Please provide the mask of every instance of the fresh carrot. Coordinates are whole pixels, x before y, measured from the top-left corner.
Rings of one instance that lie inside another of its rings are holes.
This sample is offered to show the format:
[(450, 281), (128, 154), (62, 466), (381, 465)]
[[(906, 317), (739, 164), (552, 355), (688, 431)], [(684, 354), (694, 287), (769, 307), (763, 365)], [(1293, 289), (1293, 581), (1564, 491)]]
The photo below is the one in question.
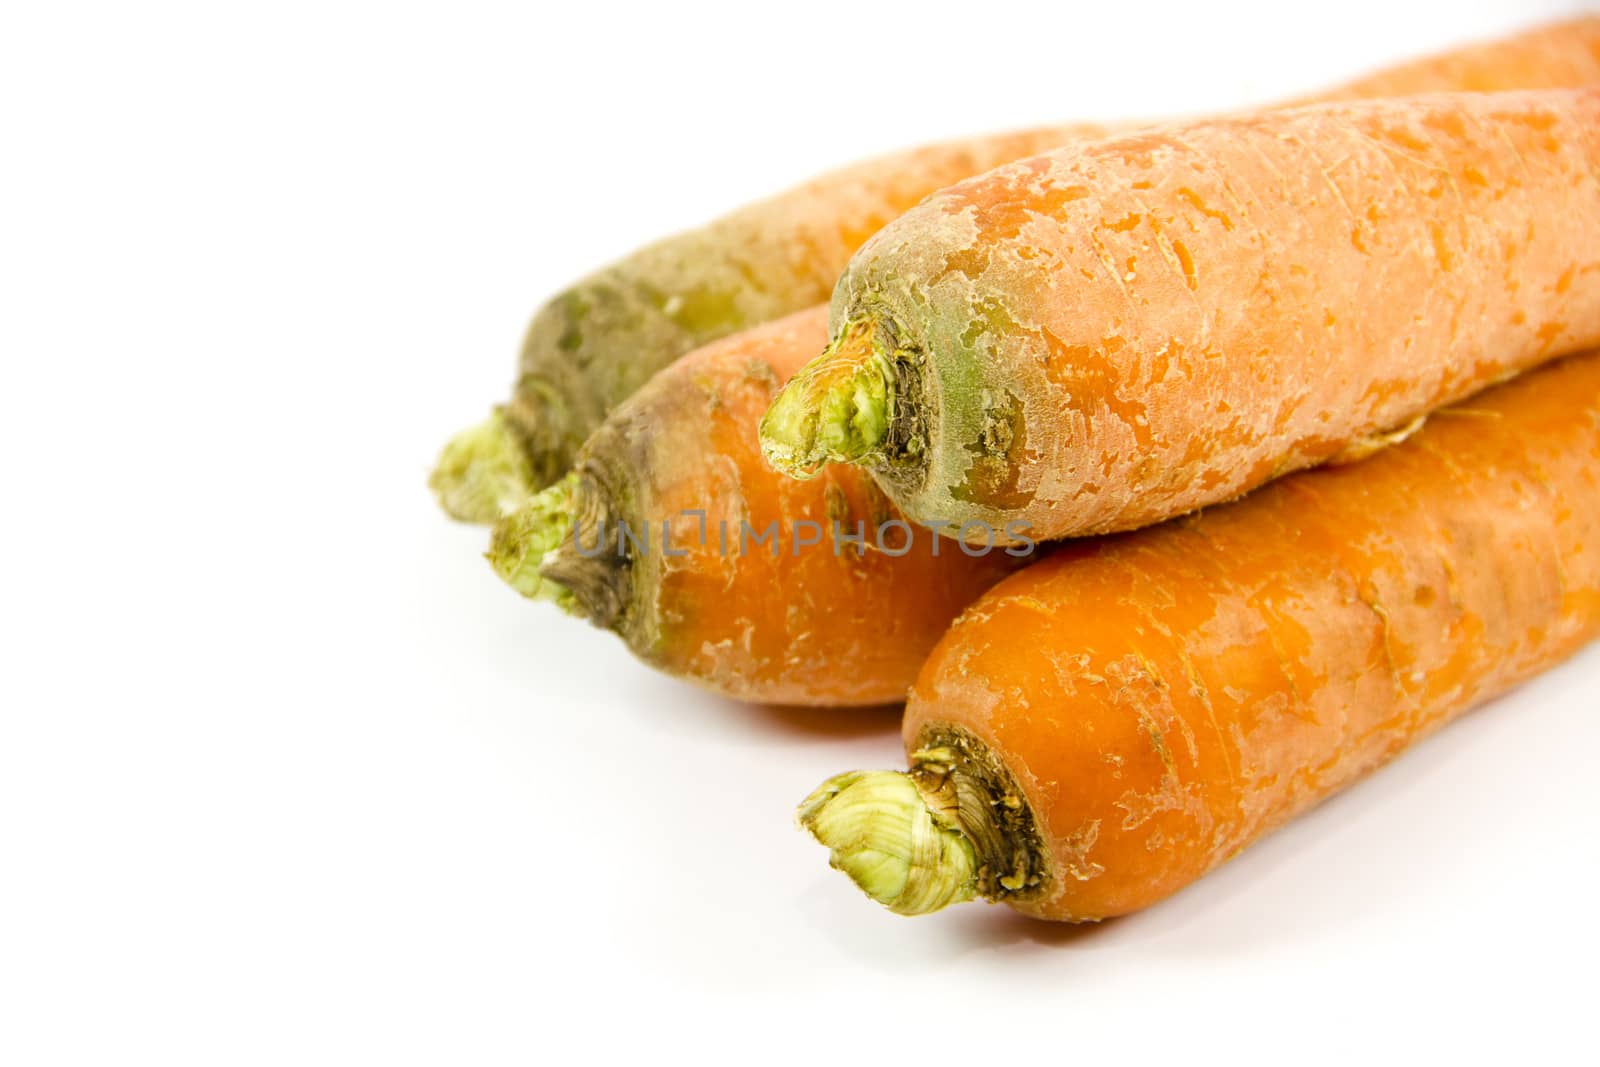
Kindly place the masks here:
[(826, 340), (826, 307), (820, 306), (700, 349), (665, 370), (614, 412), (581, 451), (574, 471), (498, 524), (489, 556), (501, 576), (526, 595), (552, 597), (572, 612), (619, 634), (636, 655), (667, 672), (743, 700), (800, 705), (861, 705), (900, 701), (921, 663), (955, 615), (979, 593), (1019, 565), (1022, 552), (998, 547), (975, 555), (927, 530), (904, 523), (864, 473), (846, 467), (806, 484), (782, 477), (763, 463), (756, 438), (756, 424), (778, 386)]
[[(676, 357), (723, 336), (824, 301), (850, 256), (873, 232), (935, 190), (1005, 162), (1108, 131), (1079, 123), (903, 151), (834, 172), (701, 227), (655, 243), (571, 286), (540, 308), (526, 334), (513, 399), (483, 424), (459, 435), (445, 450), (431, 481), (444, 507), (458, 518), (488, 523), (564, 473), (582, 442), (610, 410)], [(1432, 90), (1572, 86), (1600, 82), (1600, 16), (1543, 26), (1520, 35), (1403, 65), (1328, 94), (1332, 97)]]
[(1001, 583), (967, 610), (936, 649), (914, 685), (903, 728), (912, 771), (845, 774), (826, 783), (802, 806), (802, 821), (871, 897), (907, 915), (982, 895), (1046, 920), (1094, 920), (1142, 909), (1187, 885), (1281, 823), (1329, 796), (1475, 705), (1560, 661), (1600, 634), (1600, 358), (1590, 353), (1530, 374), (1439, 414), (1412, 439), (1359, 464), (1303, 471), (1224, 508), (1123, 536), (1074, 542)]
[(1275, 476), (1393, 439), (1428, 411), (1557, 355), (1600, 344), (1600, 88), (1496, 94), (1459, 93), (1312, 107), (1160, 128), (1059, 150), (989, 172), (935, 195), (879, 232), (854, 258), (834, 294), (832, 346), (784, 390), (761, 426), (767, 454), (777, 466), (803, 476), (830, 459), (868, 466), (904, 513), (922, 522), (1025, 524), (1037, 540), (1135, 528), (1237, 496)]
[(1397, 65), (1350, 82), (1341, 88), (1301, 99), (1300, 104), (1416, 95), (1444, 91), (1497, 91), (1579, 87), (1600, 81), (1600, 16), (1586, 15), (1543, 25), (1519, 34), (1475, 45), (1468, 45), (1413, 62)]
[(447, 512), (466, 521), (489, 522), (568, 470), (584, 440), (614, 408), (674, 359), (713, 340), (825, 301), (840, 270), (867, 237), (929, 193), (962, 178), (1075, 139), (1103, 134), (1103, 127), (1080, 125), (976, 138), (901, 152), (839, 170), (695, 229), (661, 240), (575, 283), (539, 308), (523, 341), (518, 378), (510, 401), (482, 424), (452, 439), (441, 457), (431, 482)]

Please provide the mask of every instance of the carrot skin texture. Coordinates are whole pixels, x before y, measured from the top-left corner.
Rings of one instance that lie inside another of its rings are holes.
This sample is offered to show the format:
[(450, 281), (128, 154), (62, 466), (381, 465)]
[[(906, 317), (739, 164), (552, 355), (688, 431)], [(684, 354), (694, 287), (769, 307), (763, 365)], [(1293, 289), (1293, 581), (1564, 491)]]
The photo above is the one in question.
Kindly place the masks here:
[[(626, 564), (617, 567), (614, 536), (602, 557), (585, 561), (567, 540), (543, 569), (547, 577), (615, 569), (622, 590), (613, 606), (597, 595), (572, 606), (622, 636), (634, 653), (658, 669), (739, 700), (782, 704), (841, 706), (899, 702), (931, 647), (961, 608), (1024, 561), (1000, 548), (973, 556), (927, 529), (877, 528), (899, 517), (864, 472), (843, 468), (806, 484), (782, 477), (762, 462), (754, 428), (775, 390), (826, 338), (826, 307), (820, 306), (701, 348), (664, 371), (615, 411), (579, 454), (576, 475), (605, 500), (607, 516), (650, 538), (646, 548), (626, 543)], [(591, 530), (578, 534), (585, 552), (602, 544)], [(495, 556), (517, 552), (497, 529)], [(573, 589), (590, 589), (595, 582), (572, 581)], [(860, 534), (865, 551), (844, 538)]]
[(1305, 98), (1301, 103), (1380, 98), (1448, 91), (1475, 91), (1486, 92), (1578, 87), (1600, 81), (1600, 16), (1588, 15), (1555, 22), (1504, 38), (1454, 49), (1416, 61), (1391, 67), (1352, 81), (1342, 88)]
[(522, 345), (517, 386), (505, 412), (530, 447), (539, 487), (565, 472), (583, 441), (614, 408), (678, 356), (738, 331), (825, 302), (841, 268), (868, 236), (936, 189), (1006, 162), (1076, 139), (1104, 134), (1104, 127), (1084, 124), (988, 136), (903, 151), (835, 171), (698, 228), (660, 240), (583, 279), (547, 302), (533, 317)]
[(1027, 914), (1054, 920), (1094, 920), (1143, 909), (1187, 885), (1267, 832), (1387, 761), (1456, 716), (1564, 659), (1600, 633), (1600, 357), (1586, 354), (1530, 374), (1438, 414), (1415, 438), (1362, 463), (1299, 473), (1231, 505), (1136, 533), (1070, 544), (997, 586), (966, 611), (934, 651), (914, 686), (903, 726), (908, 753), (952, 727), (974, 735), (1010, 771), (1042, 833), (1046, 879), (1034, 893), (1007, 901)]
[[(1600, 89), (1497, 94), (1454, 94), (1324, 106), (1167, 127), (1067, 148), (996, 169), (937, 194), (878, 233), (853, 259), (832, 300), (836, 346), (806, 376), (856, 356), (840, 347), (865, 325), (877, 331), (913, 384), (897, 415), (919, 448), (852, 456), (797, 449), (764, 428), (773, 460), (803, 469), (822, 459), (853, 459), (871, 466), (901, 509), (919, 520), (1026, 522), (1039, 540), (1136, 528), (1241, 494), (1279, 474), (1320, 462), (1504, 376), (1600, 340)], [(785, 394), (772, 415), (795, 405)]]
[[(539, 308), (524, 335), (515, 389), (503, 412), (509, 443), (525, 450), (528, 479), (504, 487), (513, 503), (562, 476), (586, 437), (608, 412), (674, 359), (713, 340), (827, 300), (839, 273), (867, 237), (931, 192), (1006, 162), (1110, 131), (1101, 125), (1069, 124), (901, 151), (835, 171), (697, 228), (662, 239), (574, 283)], [(1429, 91), (1583, 85), (1600, 81), (1600, 17), (1584, 17), (1543, 26), (1503, 39), (1409, 62), (1322, 95), (1326, 99)], [(447, 512), (467, 521), (492, 522), (503, 508), (485, 486), (500, 475), (460, 469), (458, 456), (443, 465), (436, 489)]]

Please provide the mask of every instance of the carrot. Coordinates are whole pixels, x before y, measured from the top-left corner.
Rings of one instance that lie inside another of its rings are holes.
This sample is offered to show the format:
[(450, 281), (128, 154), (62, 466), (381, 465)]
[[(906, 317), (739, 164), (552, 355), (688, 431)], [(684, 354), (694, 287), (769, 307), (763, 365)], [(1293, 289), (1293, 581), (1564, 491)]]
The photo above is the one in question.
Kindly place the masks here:
[(1300, 104), (1414, 95), (1445, 91), (1497, 91), (1579, 87), (1600, 81), (1600, 16), (1588, 15), (1546, 24), (1513, 36), (1447, 51), (1424, 59), (1391, 67), (1351, 82), (1340, 88), (1301, 99)]
[(769, 460), (802, 477), (830, 459), (868, 466), (904, 513), (922, 522), (1026, 524), (1037, 540), (1134, 528), (1237, 496), (1275, 476), (1381, 442), (1434, 408), (1544, 360), (1600, 343), (1600, 88), (1497, 94), (1448, 94), (1297, 109), (1162, 128), (1067, 148), (1000, 168), (937, 194), (878, 233), (854, 258), (833, 296), (833, 344), (781, 393), (761, 427)]
[(654, 243), (572, 285), (539, 308), (526, 332), (513, 397), (484, 423), (457, 436), (445, 448), (431, 481), (446, 512), (467, 521), (489, 522), (568, 470), (584, 440), (614, 408), (678, 356), (729, 334), (823, 302), (847, 259), (873, 232), (931, 192), (960, 179), (1080, 137), (1100, 135), (1103, 127), (1083, 125), (995, 135), (904, 151), (835, 171), (703, 226)]
[(1361, 464), (1302, 472), (1229, 506), (1120, 537), (1074, 542), (998, 585), (967, 610), (932, 654), (914, 686), (903, 728), (912, 771), (843, 774), (804, 802), (801, 819), (869, 895), (907, 915), (982, 895), (1046, 920), (1091, 920), (1133, 912), (1182, 888), (1278, 825), (1337, 791), (1467, 710), (1565, 658), (1600, 632), (1600, 353), (1558, 363), (1442, 412), (1413, 438)]
[(489, 557), (501, 576), (526, 595), (554, 598), (570, 611), (619, 634), (634, 653), (655, 667), (738, 699), (785, 704), (861, 705), (899, 701), (928, 652), (961, 608), (1020, 563), (1017, 549), (970, 554), (953, 543), (904, 523), (865, 474), (845, 467), (807, 484), (780, 477), (763, 463), (754, 427), (778, 387), (826, 339), (826, 307), (818, 307), (702, 348), (665, 370), (614, 412), (580, 452), (575, 470), (497, 525)]
[[(867, 237), (932, 191), (1004, 163), (1108, 130), (1080, 123), (902, 151), (834, 172), (701, 227), (658, 242), (570, 286), (538, 310), (526, 334), (514, 397), (483, 424), (461, 434), (446, 447), (431, 481), (444, 507), (457, 518), (488, 523), (567, 471), (580, 444), (609, 411), (673, 359), (712, 340), (824, 301), (842, 268)], [(1329, 94), (1389, 95), (1400, 90), (1483, 89), (1587, 84), (1600, 81), (1600, 16), (1543, 26), (1520, 35), (1403, 65)]]

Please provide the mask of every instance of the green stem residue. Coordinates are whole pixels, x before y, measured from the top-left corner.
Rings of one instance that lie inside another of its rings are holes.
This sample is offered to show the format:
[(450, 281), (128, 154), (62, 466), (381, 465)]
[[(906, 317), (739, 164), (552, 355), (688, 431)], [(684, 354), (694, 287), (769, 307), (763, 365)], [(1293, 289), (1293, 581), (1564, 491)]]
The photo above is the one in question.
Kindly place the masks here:
[(895, 366), (875, 337), (875, 328), (868, 320), (851, 324), (820, 356), (801, 370), (777, 396), (759, 426), (763, 454), (773, 467), (793, 477), (812, 477), (826, 462), (869, 463), (882, 458), (882, 448), (889, 437), (894, 412)]
[(523, 595), (532, 598), (549, 599), (564, 606), (571, 595), (565, 587), (541, 575), (541, 569), (551, 553), (557, 551), (565, 540), (573, 536), (575, 511), (574, 496), (578, 475), (573, 472), (540, 493), (530, 496), (520, 507), (503, 517), (495, 527), (487, 557), (500, 577)]
[(455, 436), (444, 448), (429, 481), (444, 510), (453, 517), (463, 521), (484, 524), (492, 523), (517, 509), (528, 500), (533, 490), (533, 474), (527, 452), (500, 410), (496, 410), (487, 420)]
[(799, 823), (831, 851), (830, 865), (848, 875), (867, 895), (900, 915), (917, 915), (978, 897), (979, 860), (972, 840), (947, 816), (934, 808), (911, 774), (900, 771), (846, 772), (827, 781), (800, 805)]

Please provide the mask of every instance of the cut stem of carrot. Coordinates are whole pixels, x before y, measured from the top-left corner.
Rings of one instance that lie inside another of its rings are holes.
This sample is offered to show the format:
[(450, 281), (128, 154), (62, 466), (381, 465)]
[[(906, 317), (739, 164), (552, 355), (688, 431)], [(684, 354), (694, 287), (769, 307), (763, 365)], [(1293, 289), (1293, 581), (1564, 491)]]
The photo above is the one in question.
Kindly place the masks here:
[(800, 805), (798, 823), (830, 851), (830, 866), (848, 875), (867, 896), (900, 915), (926, 914), (947, 905), (980, 898), (998, 899), (1039, 889), (1049, 862), (1031, 811), (1004, 763), (977, 736), (963, 729), (947, 728), (926, 732), (923, 745), (911, 753), (909, 771), (846, 772), (829, 779)]
[(557, 550), (573, 528), (573, 501), (577, 475), (573, 473), (533, 496), (496, 526), (487, 557), (500, 577), (524, 596), (552, 600), (564, 608), (570, 608), (571, 591), (541, 577), (540, 570), (551, 552)]
[(902, 771), (847, 772), (829, 779), (801, 804), (798, 822), (831, 851), (830, 865), (848, 875), (869, 897), (901, 915), (923, 915), (977, 897), (977, 857), (973, 842), (951, 817), (936, 808), (934, 800), (922, 791), (915, 776)]
[(509, 425), (502, 411), (497, 409), (487, 420), (455, 436), (445, 447), (429, 482), (444, 510), (453, 517), (466, 522), (490, 523), (514, 511), (528, 499), (533, 473), (526, 447)]
[(770, 465), (795, 477), (811, 477), (828, 462), (840, 461), (871, 465), (888, 437), (894, 412), (895, 372), (892, 359), (876, 338), (872, 325), (864, 322), (846, 330), (780, 396), (761, 423), (762, 449)]

